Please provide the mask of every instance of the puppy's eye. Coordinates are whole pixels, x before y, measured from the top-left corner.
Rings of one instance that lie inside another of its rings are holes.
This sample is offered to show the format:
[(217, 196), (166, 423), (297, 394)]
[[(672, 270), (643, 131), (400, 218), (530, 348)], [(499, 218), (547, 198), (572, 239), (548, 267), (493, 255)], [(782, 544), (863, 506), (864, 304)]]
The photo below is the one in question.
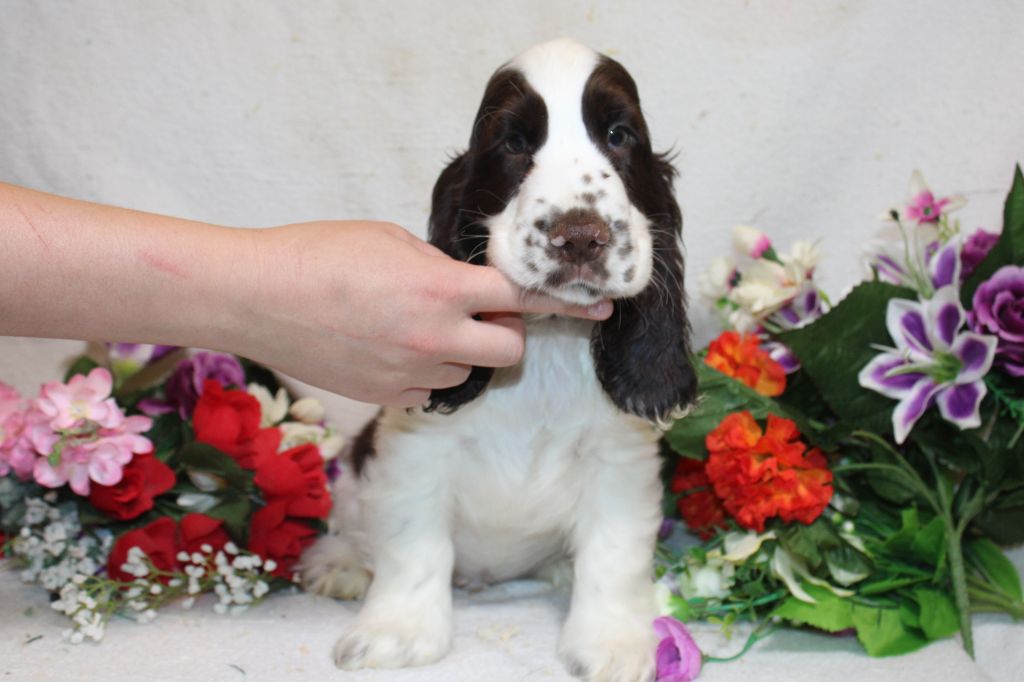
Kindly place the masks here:
[(526, 138), (522, 133), (514, 132), (508, 135), (505, 140), (505, 147), (510, 153), (518, 155), (527, 153), (529, 150), (529, 143)]
[(608, 146), (614, 148), (619, 148), (624, 146), (629, 142), (632, 137), (632, 132), (625, 126), (621, 125), (617, 125), (610, 128), (608, 132), (607, 141)]

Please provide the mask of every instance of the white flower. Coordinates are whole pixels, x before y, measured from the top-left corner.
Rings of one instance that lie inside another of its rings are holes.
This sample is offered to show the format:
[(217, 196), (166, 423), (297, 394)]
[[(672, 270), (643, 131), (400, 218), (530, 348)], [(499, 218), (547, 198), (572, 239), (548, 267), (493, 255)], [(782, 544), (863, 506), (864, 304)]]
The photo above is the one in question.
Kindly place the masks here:
[(271, 396), (269, 390), (263, 386), (255, 383), (250, 383), (247, 388), (249, 393), (259, 402), (261, 410), (261, 419), (260, 426), (264, 428), (274, 426), (284, 419), (288, 411), (288, 396), (284, 388), (279, 388), (275, 395)]
[(765, 234), (753, 227), (745, 225), (736, 225), (733, 229), (733, 244), (735, 249), (742, 254), (755, 259), (760, 259), (763, 254), (772, 248), (771, 241)]
[(807, 277), (815, 268), (819, 262), (821, 256), (820, 251), (814, 243), (806, 241), (795, 241), (789, 253), (782, 258), (783, 262), (794, 267), (795, 271), (804, 273), (803, 279)]
[(325, 409), (321, 402), (313, 397), (305, 397), (293, 403), (289, 409), (289, 413), (292, 417), (300, 422), (307, 424), (318, 424), (323, 421), (325, 414)]
[(751, 531), (746, 533), (736, 532), (731, 532), (725, 535), (723, 545), (725, 561), (741, 563), (758, 551), (765, 541), (777, 539), (773, 530), (760, 534)]
[(682, 596), (687, 599), (697, 598), (712, 599), (722, 599), (728, 596), (734, 581), (735, 566), (725, 560), (720, 550), (712, 550), (706, 554), (705, 564), (701, 565), (690, 565), (679, 577), (679, 585)]
[(332, 459), (339, 454), (344, 444), (344, 439), (332, 429), (318, 425), (299, 422), (283, 422), (279, 427), (282, 437), (279, 448), (280, 452), (305, 444), (312, 444), (317, 445), (324, 460)]
[(726, 296), (730, 290), (736, 273), (736, 265), (731, 259), (724, 257), (716, 257), (711, 263), (709, 268), (698, 277), (699, 291), (703, 296), (712, 301), (717, 301)]

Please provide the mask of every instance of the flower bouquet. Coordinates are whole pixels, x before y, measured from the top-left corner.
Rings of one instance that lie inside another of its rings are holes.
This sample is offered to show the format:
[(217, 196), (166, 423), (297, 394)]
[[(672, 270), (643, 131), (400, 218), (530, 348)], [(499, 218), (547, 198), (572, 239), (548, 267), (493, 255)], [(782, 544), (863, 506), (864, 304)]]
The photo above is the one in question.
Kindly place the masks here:
[(267, 369), (230, 355), (135, 344), (108, 344), (102, 365), (87, 356), (75, 361), (63, 382), (51, 381), (31, 400), (0, 383), (0, 548), (25, 581), (39, 585), (57, 596), (52, 606), (72, 618), (73, 626), (64, 633), (71, 642), (100, 639), (111, 616), (124, 614), (143, 622), (156, 618), (157, 608), (174, 601), (189, 609), (199, 594), (216, 594), (215, 612), (240, 611), (275, 589), (292, 585), (294, 562), (322, 529), (331, 506), (328, 484), (342, 443), (339, 434), (323, 423), (324, 409), (310, 397), (294, 402)]
[(952, 214), (964, 202), (960, 197), (937, 198), (915, 172), (909, 202), (885, 215), (887, 227), (866, 254), (872, 275), (832, 306), (814, 282), (817, 246), (804, 242), (781, 254), (757, 229), (737, 227), (734, 242), (740, 259), (716, 259), (701, 286), (729, 326), (698, 358), (703, 401), (665, 435), (667, 508), (704, 541), (690, 548), (668, 539), (659, 546), (657, 573), (664, 611), (680, 620), (752, 621), (755, 625), (748, 646), (781, 623), (856, 635), (869, 655), (882, 656), (905, 653), (959, 632), (965, 649), (973, 655), (971, 614), (992, 611), (1024, 618), (1020, 576), (1000, 546), (1024, 541), (1024, 179), (1019, 166), (1006, 202), (1001, 236), (980, 230), (965, 238)]

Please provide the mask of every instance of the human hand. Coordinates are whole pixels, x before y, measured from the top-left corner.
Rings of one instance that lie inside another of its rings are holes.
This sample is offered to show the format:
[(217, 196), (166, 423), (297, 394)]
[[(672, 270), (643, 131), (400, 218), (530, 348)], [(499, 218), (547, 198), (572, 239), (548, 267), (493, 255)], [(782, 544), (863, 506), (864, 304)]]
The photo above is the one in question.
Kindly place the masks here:
[(608, 300), (586, 308), (522, 290), (493, 268), (459, 262), (399, 227), (389, 223), (348, 221), (303, 223), (252, 232), (259, 261), (253, 291), (244, 293), (239, 339), (231, 345), (240, 352), (306, 382), (366, 402), (409, 407), (425, 403), (432, 389), (458, 385), (468, 377), (471, 366), (502, 367), (518, 363), (523, 353), (525, 330), (520, 313), (556, 313), (601, 321), (611, 315), (612, 305)]

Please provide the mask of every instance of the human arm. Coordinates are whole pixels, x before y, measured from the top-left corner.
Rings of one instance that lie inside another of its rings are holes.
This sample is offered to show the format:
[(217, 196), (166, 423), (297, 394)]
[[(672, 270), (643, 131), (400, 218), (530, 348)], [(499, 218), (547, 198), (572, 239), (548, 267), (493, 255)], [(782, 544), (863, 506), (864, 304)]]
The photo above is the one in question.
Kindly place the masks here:
[[(523, 293), (492, 268), (458, 263), (394, 224), (357, 221), (325, 221), (254, 230), (225, 227), (73, 200), (0, 183), (0, 229), (4, 235), (0, 256), (0, 334), (9, 335), (157, 343), (226, 350), (258, 360), (308, 383), (368, 402), (409, 406), (423, 403), (432, 389), (461, 383), (471, 365), (500, 366), (517, 363), (524, 347), (520, 312), (550, 312), (602, 319), (611, 314), (610, 302), (591, 312), (541, 296)], [(477, 313), (490, 313), (484, 321), (472, 318)]]

